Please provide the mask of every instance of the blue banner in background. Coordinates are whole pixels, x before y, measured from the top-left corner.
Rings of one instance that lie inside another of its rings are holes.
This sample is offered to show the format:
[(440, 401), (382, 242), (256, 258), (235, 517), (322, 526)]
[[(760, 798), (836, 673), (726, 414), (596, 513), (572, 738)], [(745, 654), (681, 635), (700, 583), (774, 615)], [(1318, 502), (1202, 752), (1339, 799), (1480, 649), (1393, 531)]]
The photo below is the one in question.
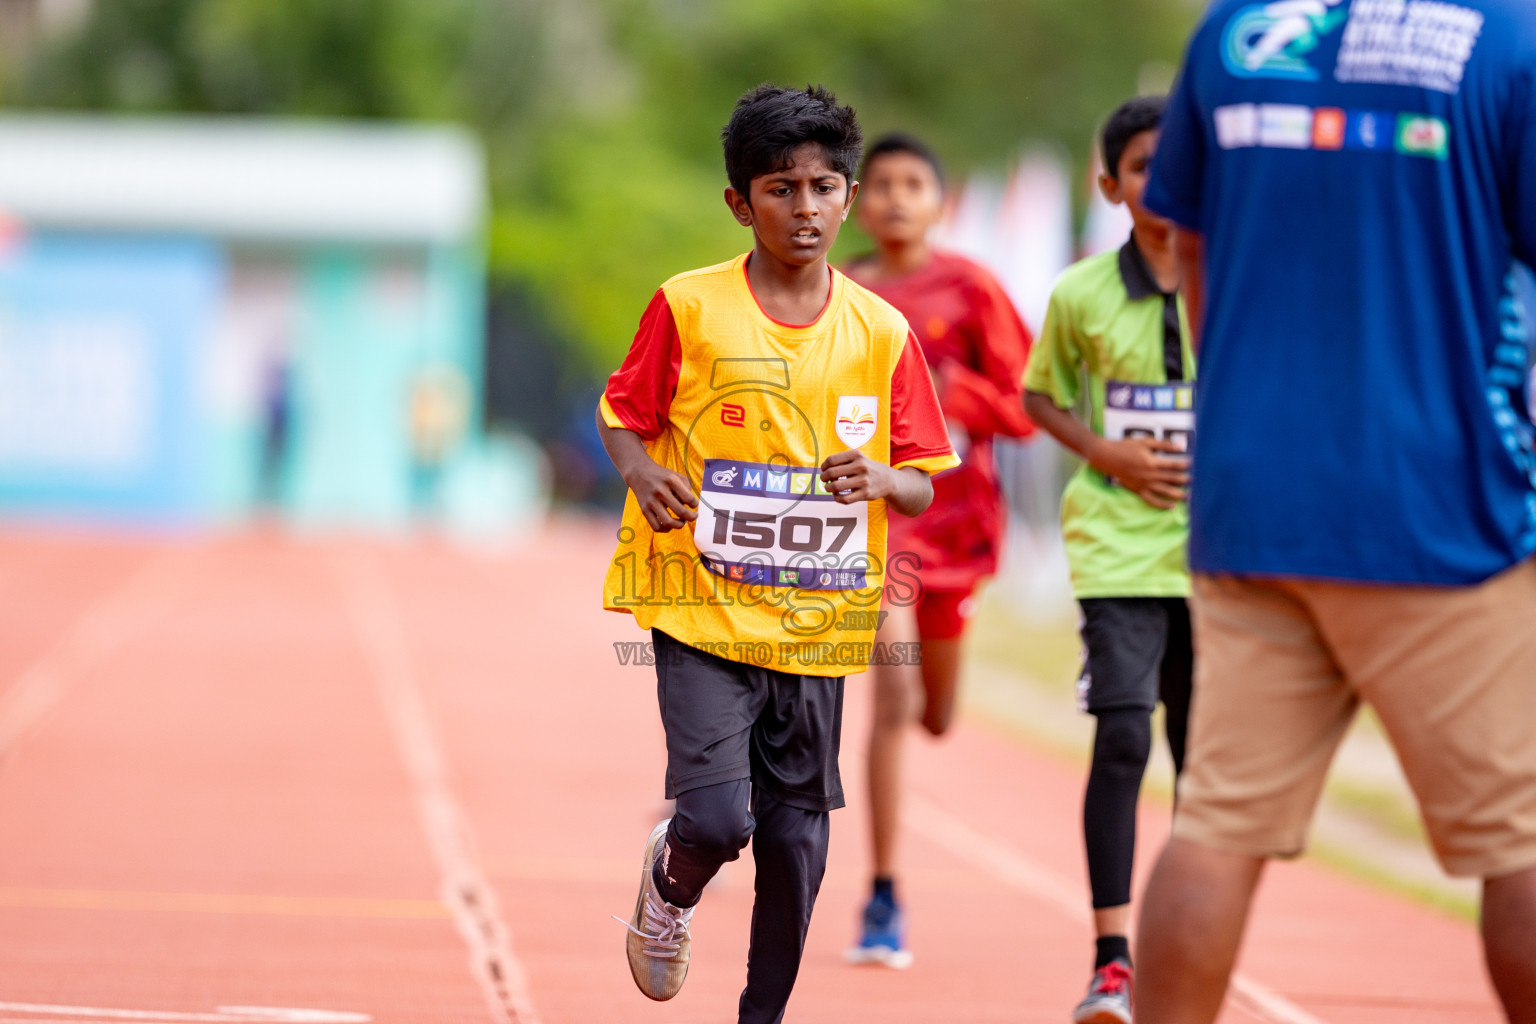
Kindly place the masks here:
[(219, 245), (198, 239), (39, 235), (0, 255), (0, 510), (29, 514), (181, 523), (198, 519), (203, 501), (199, 480), (205, 424), (199, 400), (201, 356), (220, 309), (225, 263)]

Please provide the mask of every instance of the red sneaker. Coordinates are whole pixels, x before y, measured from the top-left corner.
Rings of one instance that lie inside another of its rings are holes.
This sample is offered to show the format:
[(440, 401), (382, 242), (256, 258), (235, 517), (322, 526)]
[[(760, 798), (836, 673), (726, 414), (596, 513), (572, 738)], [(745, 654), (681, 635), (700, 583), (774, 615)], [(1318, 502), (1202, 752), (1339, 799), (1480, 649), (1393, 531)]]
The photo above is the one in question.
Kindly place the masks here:
[(1095, 972), (1086, 997), (1076, 1008), (1073, 1015), (1074, 1024), (1131, 1024), (1133, 999), (1133, 970), (1125, 960), (1117, 959)]

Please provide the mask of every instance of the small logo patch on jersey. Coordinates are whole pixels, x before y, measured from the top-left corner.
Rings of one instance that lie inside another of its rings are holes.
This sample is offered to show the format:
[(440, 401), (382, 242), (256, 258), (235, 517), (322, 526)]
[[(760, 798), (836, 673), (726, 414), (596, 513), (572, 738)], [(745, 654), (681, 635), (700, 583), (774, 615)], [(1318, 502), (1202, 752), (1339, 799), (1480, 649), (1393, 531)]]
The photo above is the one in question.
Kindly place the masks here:
[(836, 436), (851, 448), (860, 448), (873, 437), (877, 429), (878, 398), (871, 396), (839, 396), (835, 428)]
[(721, 421), (724, 426), (740, 427), (745, 425), (746, 411), (743, 406), (731, 403), (721, 403)]

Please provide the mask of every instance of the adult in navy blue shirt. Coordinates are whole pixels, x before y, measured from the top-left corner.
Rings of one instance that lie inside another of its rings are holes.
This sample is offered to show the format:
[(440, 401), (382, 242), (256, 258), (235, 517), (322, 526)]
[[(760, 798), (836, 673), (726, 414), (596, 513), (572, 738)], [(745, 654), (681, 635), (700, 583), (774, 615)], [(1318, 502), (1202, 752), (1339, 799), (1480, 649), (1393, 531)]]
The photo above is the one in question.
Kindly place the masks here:
[(1215, 1020), (1264, 860), (1300, 853), (1330, 760), (1360, 701), (1371, 703), (1383, 721), (1421, 806), (1436, 855), (1449, 872), (1483, 879), (1483, 941), (1493, 982), (1511, 1020), (1536, 1020), (1536, 960), (1524, 943), (1536, 930), (1536, 464), (1528, 400), (1529, 338), (1512, 266), (1536, 257), (1536, 13), (1532, 0), (1215, 0), (1196, 32), (1166, 118), (1145, 203), (1180, 226), (1186, 298), (1202, 344), (1190, 512), (1198, 673), (1189, 748), (1174, 829), (1145, 899), (1138, 951), (1138, 1024)]

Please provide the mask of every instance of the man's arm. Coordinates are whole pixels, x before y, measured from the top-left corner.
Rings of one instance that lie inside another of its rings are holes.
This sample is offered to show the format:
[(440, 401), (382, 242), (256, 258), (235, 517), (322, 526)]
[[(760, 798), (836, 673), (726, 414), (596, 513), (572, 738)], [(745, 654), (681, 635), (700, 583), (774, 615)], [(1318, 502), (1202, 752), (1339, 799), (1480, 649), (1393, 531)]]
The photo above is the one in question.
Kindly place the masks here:
[(884, 499), (891, 508), (908, 517), (915, 517), (928, 508), (934, 496), (929, 473), (914, 466), (906, 466), (899, 469), (872, 460), (856, 449), (829, 456), (822, 464), (821, 478), (836, 501), (843, 504)]
[(1094, 433), (1069, 411), (1059, 408), (1049, 396), (1041, 392), (1025, 391), (1025, 410), (1035, 423), (1096, 470), (1135, 493), (1151, 506), (1168, 510), (1185, 500), (1189, 478), (1187, 457), (1170, 457), (1163, 453), (1178, 453), (1177, 446), (1168, 441), (1142, 437), (1111, 441)]
[(600, 438), (612, 462), (635, 497), (643, 515), (654, 530), (664, 532), (680, 528), (697, 519), (698, 500), (685, 477), (660, 465), (650, 457), (640, 436), (633, 431), (608, 426), (600, 410), (596, 416)]
[(1175, 229), (1174, 246), (1181, 273), (1181, 292), (1191, 333), (1191, 348), (1198, 354), (1203, 328), (1204, 298), (1204, 240), (1202, 234), (1179, 226)]

